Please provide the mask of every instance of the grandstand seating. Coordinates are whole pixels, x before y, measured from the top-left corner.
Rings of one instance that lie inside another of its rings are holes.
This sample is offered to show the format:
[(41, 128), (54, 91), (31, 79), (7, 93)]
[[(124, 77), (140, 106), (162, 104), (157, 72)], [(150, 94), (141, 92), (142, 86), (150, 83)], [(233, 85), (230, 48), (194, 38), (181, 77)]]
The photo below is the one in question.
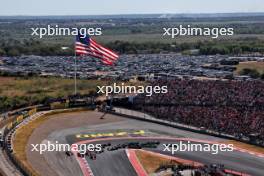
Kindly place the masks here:
[(258, 143), (264, 144), (264, 82), (260, 81), (238, 81), (230, 80), (226, 81), (218, 80), (214, 81), (210, 80), (194, 80), (175, 79), (171, 80), (156, 80), (151, 83), (153, 86), (158, 85), (162, 86), (167, 84), (168, 88), (168, 94), (153, 94), (150, 98), (142, 94), (134, 98), (134, 106), (158, 118), (177, 122), (216, 131), (222, 133), (233, 135), (239, 138), (248, 138), (253, 134), (257, 134)]

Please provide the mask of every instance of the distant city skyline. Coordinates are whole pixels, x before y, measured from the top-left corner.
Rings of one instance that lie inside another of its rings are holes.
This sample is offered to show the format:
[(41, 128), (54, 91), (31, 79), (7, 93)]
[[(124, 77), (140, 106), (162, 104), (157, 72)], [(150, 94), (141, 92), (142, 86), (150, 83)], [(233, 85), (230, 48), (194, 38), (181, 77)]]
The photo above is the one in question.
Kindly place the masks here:
[(98, 1), (80, 0), (54, 0), (41, 0), (10, 0), (6, 1), (4, 0), (0, 0), (0, 16), (27, 15), (39, 16), (44, 15), (102, 15), (125, 14), (135, 14), (180, 13), (236, 13), (240, 12), (244, 13), (251, 12), (264, 12), (264, 0), (200, 0), (202, 1), (194, 0), (132, 0), (102, 0)]

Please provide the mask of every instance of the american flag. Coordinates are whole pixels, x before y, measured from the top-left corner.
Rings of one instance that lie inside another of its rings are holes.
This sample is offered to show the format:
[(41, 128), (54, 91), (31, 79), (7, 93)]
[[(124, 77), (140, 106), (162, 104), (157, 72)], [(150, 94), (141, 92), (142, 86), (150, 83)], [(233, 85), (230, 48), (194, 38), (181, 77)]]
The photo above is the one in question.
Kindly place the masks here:
[(75, 51), (76, 55), (87, 55), (100, 59), (102, 62), (103, 63), (107, 65), (113, 65), (114, 62), (119, 58), (118, 54), (117, 54), (109, 49), (106, 48), (99, 44), (89, 36), (85, 36), (78, 34), (76, 37), (75, 47)]

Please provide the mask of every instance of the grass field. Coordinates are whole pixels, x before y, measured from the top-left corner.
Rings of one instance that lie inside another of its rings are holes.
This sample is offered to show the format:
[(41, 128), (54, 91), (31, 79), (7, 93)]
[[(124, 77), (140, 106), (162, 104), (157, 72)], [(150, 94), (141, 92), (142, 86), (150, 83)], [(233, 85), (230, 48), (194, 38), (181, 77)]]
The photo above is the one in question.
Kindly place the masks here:
[(149, 175), (153, 174), (162, 164), (169, 164), (171, 161), (165, 158), (159, 157), (150, 153), (146, 152), (142, 150), (136, 150), (136, 154), (139, 161), (145, 170)]
[[(28, 77), (30, 78), (22, 77), (0, 77), (0, 112), (10, 111), (11, 110), (16, 109), (27, 106), (45, 103), (48, 99), (53, 98), (66, 98), (70, 95), (74, 95), (74, 79), (69, 79), (54, 77), (45, 78), (41, 77)], [(99, 80), (77, 80), (77, 93), (82, 95), (92, 93), (97, 93), (97, 86), (105, 86), (113, 84), (113, 81)], [(133, 83), (127, 82), (123, 82), (127, 85), (144, 85), (143, 81), (139, 83), (137, 82)], [(118, 84), (122, 83), (119, 81), (114, 81)]]
[[(66, 98), (70, 95), (74, 95), (74, 79), (67, 79), (51, 77), (50, 78), (32, 77), (28, 78), (22, 77), (0, 77), (0, 112), (8, 111), (35, 104), (45, 103), (48, 99), (61, 97), (62, 98)], [(89, 80), (77, 80), (77, 93), (84, 94), (88, 94), (92, 92), (96, 92), (97, 86), (104, 85), (108, 85), (107, 81)]]
[[(72, 79), (54, 78), (41, 78), (37, 77), (27, 78), (2, 77), (0, 77), (0, 78), (0, 96), (6, 96), (10, 97), (21, 96), (33, 96), (37, 95), (42, 96), (49, 96), (54, 97), (63, 96), (67, 95), (74, 94), (74, 80)], [(77, 80), (77, 88), (79, 93), (84, 94), (88, 93), (93, 90), (94, 91), (96, 90), (96, 86), (106, 84), (106, 81), (90, 80)]]
[(238, 66), (237, 65), (237, 70), (234, 72), (237, 74), (242, 70), (246, 68), (250, 69), (254, 69), (258, 71), (259, 73), (263, 74), (264, 72), (264, 62), (260, 62), (252, 61), (250, 62), (240, 62)]
[[(211, 37), (205, 36), (177, 36), (174, 38), (172, 38), (168, 36), (163, 36), (162, 32), (158, 33), (154, 33), (148, 34), (149, 33), (129, 34), (124, 34), (108, 35), (96, 36), (94, 39), (100, 43), (105, 44), (110, 42), (119, 41), (117, 40), (122, 41), (140, 43), (148, 42), (169, 43), (175, 42), (180, 43), (195, 43), (199, 41), (214, 41), (225, 40), (223, 41), (230, 40), (228, 41), (233, 40), (238, 41), (251, 39), (253, 41), (257, 39), (262, 40), (264, 40), (264, 35), (258, 34), (237, 34), (233, 36), (220, 36), (216, 39), (212, 39)], [(61, 37), (46, 37), (41, 40), (47, 43), (56, 44), (64, 44), (69, 45), (74, 44), (74, 37), (70, 36), (65, 36)]]

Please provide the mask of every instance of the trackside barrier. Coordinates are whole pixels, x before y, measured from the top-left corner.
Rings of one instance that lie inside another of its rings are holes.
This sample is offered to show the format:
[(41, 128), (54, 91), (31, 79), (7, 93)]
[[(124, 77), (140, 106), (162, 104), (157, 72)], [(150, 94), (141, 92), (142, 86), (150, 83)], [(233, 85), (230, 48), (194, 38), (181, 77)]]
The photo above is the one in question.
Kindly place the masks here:
[(29, 110), (27, 114), (23, 115), (19, 115), (13, 119), (15, 120), (11, 122), (6, 126), (3, 138), (5, 141), (3, 145), (3, 149), (4, 148), (7, 155), (12, 162), (19, 170), (23, 175), (30, 176), (34, 176), (35, 174), (30, 171), (24, 164), (23, 162), (19, 161), (13, 153), (13, 149), (11, 147), (11, 136), (17, 126), (18, 125), (25, 119), (29, 117), (30, 115), (34, 115), (37, 111), (37, 110), (38, 109), (34, 108), (30, 110)]
[[(22, 174), (28, 176), (32, 176), (36, 175), (26, 167), (24, 163), (17, 159), (17, 157), (13, 154), (13, 150), (11, 147), (11, 138), (12, 134), (15, 130), (16, 127), (27, 118), (37, 113), (37, 108), (35, 107), (32, 109), (28, 109), (27, 113), (24, 108), (21, 112), (21, 113), (24, 112), (24, 114), (16, 116), (13, 121), (8, 124), (5, 129), (3, 139), (5, 140), (3, 148), (5, 149), (5, 151), (9, 158), (12, 162), (19, 170)], [(16, 114), (19, 114), (19, 112), (16, 112)]]
[[(205, 134), (209, 134), (213, 136), (220, 137), (221, 137), (221, 134), (213, 133), (209, 133), (208, 131), (199, 129), (199, 128), (182, 124), (180, 124), (168, 121), (162, 120), (152, 117), (147, 114), (139, 112), (132, 110), (117, 108), (115, 108), (114, 111), (109, 111), (107, 112), (115, 115), (119, 115), (125, 117), (134, 119), (149, 122), (156, 123), (158, 124), (172, 127), (197, 133)], [(234, 138), (231, 136), (225, 136), (225, 138), (232, 139)], [(140, 113), (144, 116), (139, 116), (138, 112), (139, 113)]]
[(34, 176), (37, 174), (35, 174), (28, 169), (19, 159), (17, 159), (15, 155), (13, 155), (11, 151), (7, 150), (6, 151), (6, 152), (9, 158), (16, 167), (17, 168), (18, 168), (21, 173), (26, 176)]
[(37, 108), (35, 108), (31, 109), (28, 113), (30, 117), (31, 116), (37, 112)]
[[(30, 169), (13, 154), (13, 150), (11, 147), (11, 137), (12, 135), (15, 131), (17, 126), (26, 119), (31, 116), (39, 112), (46, 110), (51, 110), (51, 107), (49, 106), (39, 106), (28, 110), (26, 113), (24, 109), (23, 110), (24, 114), (22, 115), (17, 115), (14, 119), (14, 120), (7, 124), (5, 129), (4, 132), (3, 138), (4, 140), (3, 149), (5, 149), (5, 151), (9, 158), (12, 162), (20, 171), (23, 175), (28, 176), (36, 176), (37, 174), (32, 172)], [(92, 106), (90, 107), (85, 107), (85, 109), (94, 109), (94, 107)], [(54, 111), (58, 111), (62, 110), (63, 112), (63, 109), (54, 109)], [(15, 112), (18, 114), (19, 114), (19, 112)], [(71, 108), (68, 109), (71, 110)]]
[(257, 146), (263, 147), (263, 146), (259, 144), (251, 143), (250, 141), (236, 138), (236, 137), (231, 135), (220, 133), (213, 131), (202, 129), (201, 129), (197, 127), (190, 126), (169, 121), (158, 119), (149, 115), (145, 113), (133, 110), (122, 108), (114, 108), (114, 111), (107, 111), (107, 113), (110, 113), (116, 115), (122, 116), (128, 118), (144, 121), (149, 122), (156, 123), (162, 125), (169, 126), (175, 128), (189, 131), (197, 133), (209, 135), (221, 138), (229, 139), (230, 140), (234, 140)]

